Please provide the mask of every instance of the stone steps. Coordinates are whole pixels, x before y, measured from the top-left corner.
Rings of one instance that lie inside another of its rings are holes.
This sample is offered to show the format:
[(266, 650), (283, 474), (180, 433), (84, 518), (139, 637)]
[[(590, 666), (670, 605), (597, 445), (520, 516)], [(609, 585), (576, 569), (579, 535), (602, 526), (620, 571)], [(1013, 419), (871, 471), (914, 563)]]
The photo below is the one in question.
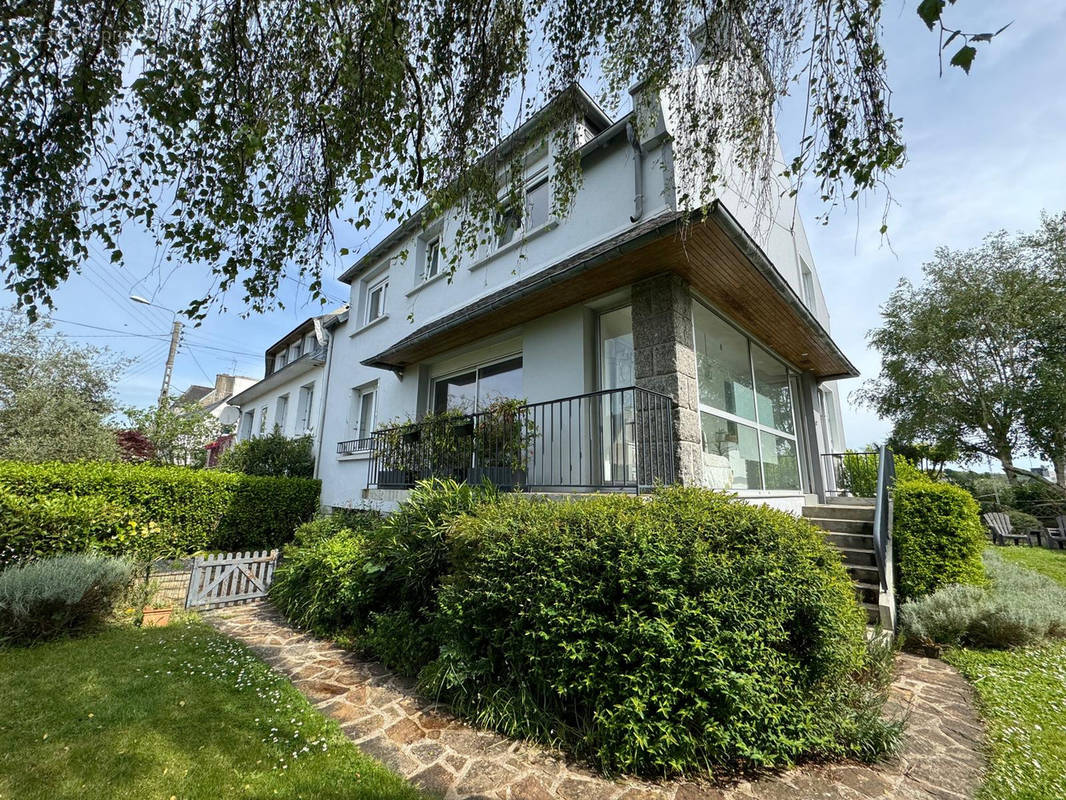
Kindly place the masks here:
[(803, 517), (826, 532), (826, 539), (841, 552), (843, 562), (855, 584), (857, 596), (871, 624), (880, 623), (880, 579), (873, 542), (873, 526), (874, 510), (873, 501), (865, 498), (834, 498), (832, 503), (807, 505), (803, 509)]

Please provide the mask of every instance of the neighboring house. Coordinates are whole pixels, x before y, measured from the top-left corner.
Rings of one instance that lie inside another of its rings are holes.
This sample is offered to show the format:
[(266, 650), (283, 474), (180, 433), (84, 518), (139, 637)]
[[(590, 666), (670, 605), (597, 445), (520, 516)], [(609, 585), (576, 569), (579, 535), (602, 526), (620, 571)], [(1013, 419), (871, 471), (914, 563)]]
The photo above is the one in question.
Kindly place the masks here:
[(256, 383), (256, 378), (219, 373), (215, 376), (215, 384), (213, 388), (199, 385), (192, 385), (176, 399), (175, 404), (180, 405), (195, 403), (206, 410), (217, 419), (225, 432), (235, 431), (240, 412), (228, 402), (233, 395)]
[(323, 399), (325, 394), (324, 368), (328, 341), (325, 324), (347, 311), (345, 305), (335, 311), (307, 319), (267, 349), (265, 355), (265, 377), (231, 397), (229, 403), (239, 417), (236, 441), (242, 441), (278, 430), (285, 436), (293, 437), (309, 434), (317, 436), (320, 426)]
[[(434, 220), (415, 213), (340, 277), (351, 286), (349, 309), (322, 321), (331, 345), (295, 372), (284, 357), (276, 372), (240, 395), (242, 438), (271, 429), (279, 399), (285, 395), (286, 432), (299, 415), (297, 387), (314, 385), (316, 403), (324, 401), (317, 441), (316, 467), (325, 506), (392, 505), (414, 479), (434, 474), (473, 479), (502, 475), (500, 457), (474, 450), (441, 456), (420, 433), (374, 434), (383, 425), (451, 408), (478, 413), (498, 397), (520, 398), (532, 405), (522, 412), (531, 437), (512, 481), (543, 491), (645, 490), (662, 481), (733, 490), (740, 496), (797, 512), (811, 496), (823, 496), (827, 477), (821, 454), (844, 449), (836, 381), (858, 373), (829, 335), (829, 316), (802, 223), (785, 185), (770, 187), (768, 207), (754, 203), (741, 175), (726, 182), (703, 209), (689, 207), (693, 189), (708, 172), (678, 153), (675, 129), (660, 97), (635, 90), (633, 101), (658, 121), (638, 135), (633, 112), (613, 121), (576, 85), (565, 95), (580, 111), (564, 124), (582, 164), (582, 181), (566, 217), (552, 214), (556, 135), (530, 140), (552, 103), (501, 145), (499, 153), (526, 151), (523, 198), (489, 242), (448, 277), (446, 260), (459, 220), (456, 211)], [(310, 320), (267, 352), (280, 352), (310, 331)]]

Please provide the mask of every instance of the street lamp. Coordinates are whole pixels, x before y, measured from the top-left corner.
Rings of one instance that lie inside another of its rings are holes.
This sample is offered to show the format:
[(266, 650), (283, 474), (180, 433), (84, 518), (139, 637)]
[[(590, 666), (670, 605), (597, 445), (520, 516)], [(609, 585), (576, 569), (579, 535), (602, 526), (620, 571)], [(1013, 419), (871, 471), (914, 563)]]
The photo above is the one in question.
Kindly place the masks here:
[(163, 381), (159, 398), (159, 405), (162, 409), (166, 404), (168, 399), (171, 379), (175, 357), (178, 349), (182, 324), (177, 318), (177, 312), (172, 309), (162, 306), (138, 295), (130, 294), (129, 299), (134, 302), (159, 308), (174, 314), (170, 343)]

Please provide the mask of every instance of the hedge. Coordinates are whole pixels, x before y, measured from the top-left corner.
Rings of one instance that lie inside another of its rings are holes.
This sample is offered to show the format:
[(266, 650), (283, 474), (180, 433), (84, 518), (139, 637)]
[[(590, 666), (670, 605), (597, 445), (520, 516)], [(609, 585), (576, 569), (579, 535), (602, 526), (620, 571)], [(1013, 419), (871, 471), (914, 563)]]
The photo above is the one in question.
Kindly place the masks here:
[(897, 594), (900, 602), (916, 599), (949, 584), (980, 584), (986, 581), (981, 556), (986, 541), (978, 504), (970, 493), (957, 486), (923, 480), (898, 482), (894, 490), (894, 513), (893, 544), (898, 576)]
[(427, 696), (442, 698), (461, 714), (511, 737), (537, 740), (588, 760), (603, 771), (658, 777), (707, 769), (784, 766), (809, 757), (872, 757), (891, 746), (896, 729), (880, 718), (880, 705), (857, 678), (870, 664), (864, 640), (865, 625), (848, 574), (824, 536), (804, 520), (705, 490), (673, 488), (660, 490), (649, 500), (627, 496), (606, 496), (560, 503), (512, 496), (456, 520), (451, 531), (453, 574), (439, 589), (439, 658), (423, 670), (419, 681)]
[(77, 549), (88, 539), (113, 538), (115, 516), (157, 525), (177, 551), (262, 549), (279, 546), (291, 538), (295, 529), (317, 511), (320, 486), (318, 480), (251, 476), (210, 470), (92, 462), (31, 464), (0, 460), (0, 491), (8, 493), (0, 503), (0, 552), (26, 550), (25, 536), (32, 533), (33, 520), (54, 542), (53, 553)]

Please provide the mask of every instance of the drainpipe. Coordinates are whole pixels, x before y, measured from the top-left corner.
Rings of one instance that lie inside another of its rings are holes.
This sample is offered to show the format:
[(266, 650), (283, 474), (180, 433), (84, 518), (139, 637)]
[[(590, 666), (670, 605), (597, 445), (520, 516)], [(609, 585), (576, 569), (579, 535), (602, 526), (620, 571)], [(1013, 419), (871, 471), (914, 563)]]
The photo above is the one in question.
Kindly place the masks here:
[(631, 120), (626, 126), (626, 135), (634, 153), (634, 212), (629, 219), (635, 223), (642, 218), (644, 211), (643, 162), (643, 153), (635, 126)]
[(323, 385), (321, 391), (321, 408), (317, 430), (313, 477), (321, 480), (321, 463), (324, 438), (331, 368), (334, 354), (333, 334), (323, 331), (327, 349), (326, 362), (322, 381)]

